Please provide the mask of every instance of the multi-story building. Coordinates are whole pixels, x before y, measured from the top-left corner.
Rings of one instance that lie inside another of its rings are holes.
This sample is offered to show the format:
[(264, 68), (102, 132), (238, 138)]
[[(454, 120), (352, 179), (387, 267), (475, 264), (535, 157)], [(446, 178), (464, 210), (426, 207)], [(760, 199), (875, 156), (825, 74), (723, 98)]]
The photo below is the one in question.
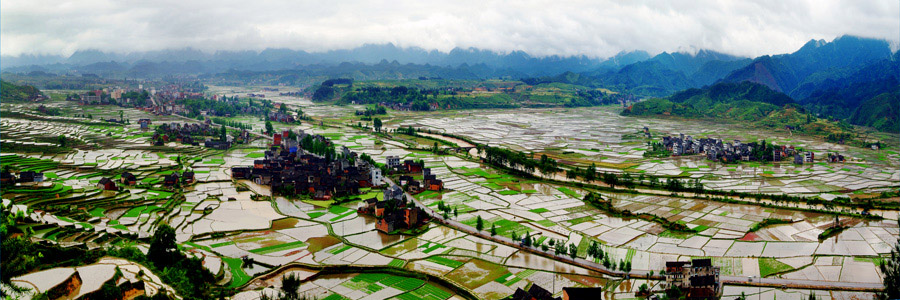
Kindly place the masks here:
[(711, 259), (694, 259), (690, 262), (682, 261), (674, 261), (666, 263), (666, 284), (667, 288), (672, 288), (676, 287), (686, 294), (687, 299), (718, 299), (721, 294), (722, 288), (722, 284), (719, 279), (720, 269), (711, 264)]

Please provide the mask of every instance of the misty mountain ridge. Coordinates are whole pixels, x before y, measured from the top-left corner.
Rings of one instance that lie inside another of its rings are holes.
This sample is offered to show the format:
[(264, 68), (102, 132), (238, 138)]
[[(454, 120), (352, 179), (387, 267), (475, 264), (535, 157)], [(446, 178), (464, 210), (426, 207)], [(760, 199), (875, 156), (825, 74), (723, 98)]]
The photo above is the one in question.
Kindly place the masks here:
[[(206, 69), (219, 70), (235, 69), (254, 70), (271, 70), (286, 69), (315, 64), (339, 64), (344, 62), (376, 64), (384, 60), (406, 64), (410, 63), (437, 66), (451, 66), (484, 64), (493, 68), (517, 68), (532, 72), (560, 73), (567, 71), (584, 71), (597, 66), (607, 60), (582, 56), (560, 56), (556, 55), (539, 57), (520, 51), (505, 53), (473, 48), (464, 49), (456, 48), (446, 53), (435, 50), (430, 51), (415, 47), (402, 48), (389, 44), (369, 44), (351, 49), (335, 50), (324, 52), (309, 52), (298, 50), (271, 48), (260, 51), (218, 51), (210, 53), (190, 48), (127, 53), (129, 54), (109, 53), (98, 50), (79, 50), (67, 57), (56, 55), (38, 55), (2, 56), (0, 68), (5, 69), (62, 64), (74, 68), (101, 62), (114, 62), (124, 65), (133, 65), (142, 61), (157, 63), (180, 63), (195, 61), (210, 65)], [(622, 59), (628, 64), (641, 59), (641, 55), (630, 55)]]
[[(230, 70), (269, 71), (301, 68), (310, 65), (335, 65), (346, 62), (354, 63), (377, 64), (384, 60), (407, 64), (417, 64), (442, 67), (456, 67), (466, 64), (471, 66), (482, 64), (507, 76), (548, 76), (567, 72), (616, 71), (626, 66), (655, 58), (662, 61), (670, 66), (686, 60), (694, 61), (695, 57), (703, 59), (707, 57), (727, 59), (732, 56), (708, 50), (700, 50), (695, 53), (679, 52), (665, 53), (652, 57), (644, 50), (623, 51), (612, 57), (605, 59), (583, 56), (534, 56), (522, 51), (513, 51), (506, 53), (474, 48), (456, 48), (447, 53), (434, 50), (425, 50), (417, 47), (403, 48), (389, 44), (367, 44), (358, 48), (317, 52), (276, 48), (270, 48), (260, 51), (218, 51), (210, 53), (191, 48), (136, 52), (125, 54), (104, 52), (99, 50), (78, 50), (68, 57), (49, 55), (39, 55), (3, 56), (0, 65), (4, 71), (25, 73), (36, 70), (48, 72), (65, 73), (71, 71), (109, 73), (121, 72), (121, 68), (106, 70), (98, 69), (96, 64), (114, 62), (128, 69), (140, 64), (153, 63), (166, 64), (170, 66), (190, 62), (199, 62), (203, 73), (218, 73)], [(674, 66), (680, 70), (694, 71), (700, 66), (690, 63), (686, 66)], [(177, 73), (193, 73), (186, 70)], [(89, 65), (93, 67), (82, 68)]]

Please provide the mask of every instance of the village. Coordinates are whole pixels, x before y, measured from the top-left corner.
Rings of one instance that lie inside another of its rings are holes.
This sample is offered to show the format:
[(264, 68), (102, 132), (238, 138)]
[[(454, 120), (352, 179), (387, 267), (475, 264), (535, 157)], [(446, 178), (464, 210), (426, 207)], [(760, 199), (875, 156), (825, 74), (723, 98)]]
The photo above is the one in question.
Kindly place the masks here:
[[(666, 289), (672, 291), (671, 296), (683, 295), (684, 299), (701, 300), (712, 300), (721, 298), (723, 284), (720, 280), (720, 268), (712, 265), (711, 258), (697, 258), (690, 261), (669, 261), (665, 263), (664, 276)], [(517, 288), (514, 294), (510, 296), (509, 300), (566, 300), (599, 299), (603, 293), (603, 287), (563, 287), (561, 296), (554, 297), (554, 293), (535, 283), (527, 289)], [(650, 290), (644, 284), (634, 295), (648, 299), (660, 299), (659, 296), (651, 294)]]
[[(689, 135), (680, 134), (679, 136), (663, 136), (661, 142), (651, 143), (651, 147), (662, 147), (673, 156), (695, 155), (699, 154), (704, 155), (708, 160), (729, 163), (744, 161), (779, 162), (787, 159), (798, 165), (816, 162), (815, 153), (791, 146), (784, 145), (780, 146), (766, 143), (766, 141), (744, 143), (737, 139), (732, 142), (725, 142), (721, 139), (707, 138), (694, 139)], [(845, 162), (844, 156), (838, 153), (828, 153), (825, 162)], [(645, 136), (650, 137), (648, 129), (644, 127)]]
[[(266, 94), (247, 93), (245, 98), (235, 96), (215, 95), (207, 96), (202, 89), (191, 85), (171, 84), (164, 85), (158, 90), (154, 86), (146, 90), (142, 83), (135, 89), (127, 89), (118, 86), (114, 87), (92, 90), (79, 94), (68, 94), (65, 100), (76, 102), (80, 105), (88, 106), (97, 105), (116, 105), (129, 108), (135, 108), (156, 115), (180, 115), (190, 117), (232, 117), (238, 115), (265, 115), (266, 119), (277, 122), (288, 123), (294, 123), (299, 119), (282, 108), (283, 103), (274, 103), (264, 99)], [(106, 121), (125, 124), (128, 120), (111, 118)], [(247, 104), (241, 101), (247, 99)]]
[[(430, 173), (430, 168), (424, 168), (424, 163), (406, 159), (401, 165), (398, 157), (388, 157), (385, 164), (379, 165), (366, 155), (359, 155), (344, 145), (334, 158), (326, 150), (325, 155), (317, 154), (303, 148), (303, 144), (309, 145), (311, 140), (326, 147), (334, 146), (325, 136), (308, 134), (301, 130), (295, 132), (287, 130), (273, 135), (273, 141), (269, 149), (265, 151), (264, 159), (254, 160), (253, 166), (236, 166), (231, 168), (232, 178), (249, 180), (260, 185), (268, 185), (275, 194), (293, 197), (297, 196), (308, 197), (314, 200), (331, 200), (338, 204), (342, 199), (362, 195), (361, 188), (384, 188), (382, 202), (375, 198), (363, 199), (359, 206), (358, 213), (372, 215), (379, 219), (375, 229), (385, 233), (392, 233), (399, 229), (408, 230), (417, 228), (428, 222), (429, 218), (420, 208), (414, 206), (408, 198), (407, 193), (414, 195), (426, 190), (433, 191), (443, 191), (443, 182)], [(397, 175), (399, 186), (384, 177), (386, 175)], [(414, 180), (412, 176), (422, 176), (422, 181)]]

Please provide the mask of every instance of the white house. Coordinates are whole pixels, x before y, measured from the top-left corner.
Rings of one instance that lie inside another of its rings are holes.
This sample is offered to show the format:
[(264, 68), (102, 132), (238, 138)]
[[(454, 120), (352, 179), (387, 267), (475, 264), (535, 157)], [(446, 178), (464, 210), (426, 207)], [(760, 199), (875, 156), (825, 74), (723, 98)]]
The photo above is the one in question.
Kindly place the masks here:
[(394, 168), (399, 166), (400, 164), (400, 158), (397, 156), (389, 156), (385, 159), (387, 160), (386, 163), (389, 169), (390, 168)]
[(370, 172), (371, 176), (371, 181), (372, 185), (377, 186), (379, 186), (383, 184), (383, 178), (381, 169), (380, 169), (376, 167), (372, 167)]

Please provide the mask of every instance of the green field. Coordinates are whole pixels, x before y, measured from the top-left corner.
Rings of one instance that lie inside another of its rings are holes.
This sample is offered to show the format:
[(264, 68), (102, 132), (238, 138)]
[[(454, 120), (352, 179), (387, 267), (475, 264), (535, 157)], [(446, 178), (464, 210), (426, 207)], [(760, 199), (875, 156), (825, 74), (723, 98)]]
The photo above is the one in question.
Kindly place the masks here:
[(232, 275), (232, 280), (228, 287), (233, 288), (240, 286), (248, 282), (251, 278), (242, 268), (242, 260), (237, 258), (223, 257), (222, 256), (222, 260), (228, 265)]
[(303, 247), (307, 244), (301, 240), (293, 242), (276, 245), (259, 248), (251, 250), (249, 252), (262, 255), (280, 251)]
[(460, 262), (455, 260), (443, 257), (437, 256), (433, 256), (435, 257), (430, 257), (425, 260), (435, 263), (453, 268), (456, 268), (463, 265), (464, 263), (465, 262)]
[(767, 277), (771, 275), (785, 272), (794, 269), (788, 265), (778, 261), (773, 258), (759, 258), (759, 265), (760, 277)]

